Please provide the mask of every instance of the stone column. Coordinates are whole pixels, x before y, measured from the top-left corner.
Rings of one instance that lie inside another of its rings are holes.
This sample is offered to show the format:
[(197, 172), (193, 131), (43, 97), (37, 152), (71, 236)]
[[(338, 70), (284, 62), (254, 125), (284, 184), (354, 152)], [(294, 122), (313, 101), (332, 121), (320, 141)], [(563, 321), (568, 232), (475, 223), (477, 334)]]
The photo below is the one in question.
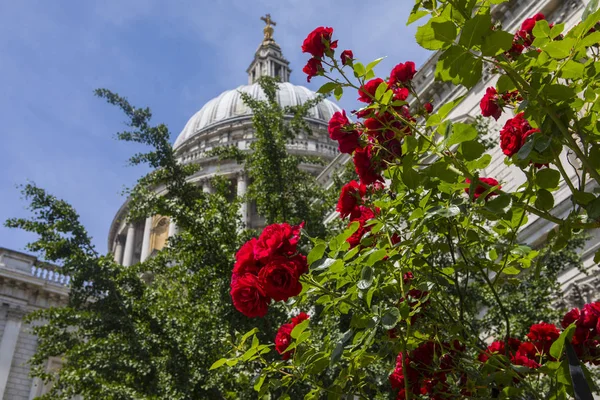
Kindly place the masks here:
[(213, 189), (209, 180), (207, 178), (207, 180), (203, 182), (203, 191), (206, 193), (211, 194), (213, 193)]
[(4, 395), (6, 388), (17, 343), (21, 327), (22, 321), (19, 314), (12, 312), (9, 310), (7, 314), (7, 319), (0, 343), (0, 398), (5, 398)]
[(114, 261), (117, 263), (121, 263), (123, 258), (123, 241), (121, 236), (117, 234), (116, 239), (116, 244), (114, 254)]
[(168, 230), (168, 237), (171, 237), (177, 234), (178, 232), (178, 228), (174, 221), (174, 220), (171, 219)]
[[(246, 177), (243, 173), (239, 173), (237, 177), (237, 197), (241, 197), (245, 196), (247, 188), (247, 182)], [(248, 205), (246, 200), (243, 200), (240, 206), (239, 214), (240, 214), (243, 224), (246, 225), (248, 224)]]
[(127, 233), (124, 252), (123, 261), (122, 266), (128, 266), (132, 265), (134, 252), (135, 236), (135, 227), (133, 223), (130, 223), (127, 228)]
[(150, 242), (152, 226), (152, 222), (153, 218), (151, 216), (146, 219), (144, 229), (143, 235), (143, 239), (141, 253), (141, 259), (140, 261), (142, 262), (146, 260), (150, 253)]

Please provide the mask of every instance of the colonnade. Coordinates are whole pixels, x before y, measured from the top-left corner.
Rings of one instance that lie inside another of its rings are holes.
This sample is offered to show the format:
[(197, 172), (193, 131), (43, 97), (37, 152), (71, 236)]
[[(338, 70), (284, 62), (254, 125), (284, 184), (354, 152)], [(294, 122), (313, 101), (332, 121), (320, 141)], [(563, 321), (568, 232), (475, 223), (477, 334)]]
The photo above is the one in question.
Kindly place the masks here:
[[(140, 232), (136, 228), (136, 224), (130, 221), (116, 237), (113, 247), (114, 258), (115, 262), (120, 263), (124, 266), (131, 266), (134, 262), (136, 237)], [(142, 233), (142, 245), (141, 249), (140, 262), (144, 261), (151, 255), (151, 241), (153, 226), (153, 217), (151, 216), (146, 218)], [(234, 175), (236, 178), (237, 197), (242, 197), (246, 195), (248, 184), (247, 176), (243, 172), (239, 172)], [(247, 201), (242, 201), (240, 205), (239, 212), (240, 217), (244, 225), (248, 226), (250, 222), (250, 209)], [(174, 221), (170, 221), (168, 229), (168, 237), (176, 235), (179, 231), (177, 226)], [(202, 182), (202, 190), (207, 193), (214, 193), (214, 189), (208, 180)]]

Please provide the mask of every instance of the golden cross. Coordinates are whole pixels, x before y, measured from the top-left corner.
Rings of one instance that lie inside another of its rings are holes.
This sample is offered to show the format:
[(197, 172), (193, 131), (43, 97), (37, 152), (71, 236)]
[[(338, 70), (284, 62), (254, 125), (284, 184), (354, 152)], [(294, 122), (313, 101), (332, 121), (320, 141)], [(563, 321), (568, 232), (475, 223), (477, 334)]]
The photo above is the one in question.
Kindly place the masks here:
[(266, 14), (265, 16), (260, 18), (262, 20), (266, 23), (267, 26), (274, 25), (272, 26), (276, 26), (276, 24), (271, 18), (270, 14)]

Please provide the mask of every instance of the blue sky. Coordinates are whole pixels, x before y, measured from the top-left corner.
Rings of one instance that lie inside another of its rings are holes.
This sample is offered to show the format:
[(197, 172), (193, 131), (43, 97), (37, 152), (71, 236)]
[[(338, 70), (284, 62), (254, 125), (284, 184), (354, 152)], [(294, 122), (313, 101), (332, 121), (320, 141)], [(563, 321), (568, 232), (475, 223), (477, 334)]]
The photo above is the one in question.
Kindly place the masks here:
[[(381, 56), (388, 56), (375, 70), (384, 77), (396, 63), (413, 59), (419, 66), (429, 55), (414, 42), (415, 25), (404, 26), (413, 1), (406, 0), (379, 0), (376, 5), (354, 0), (173, 0), (104, 0), (100, 1), (60, 0), (0, 1), (0, 143), (2, 166), (0, 174), (0, 220), (27, 215), (26, 202), (21, 198), (16, 185), (31, 181), (75, 206), (99, 250), (105, 253), (108, 228), (123, 199), (121, 191), (132, 184), (146, 170), (127, 166), (127, 158), (141, 148), (114, 140), (114, 133), (124, 129), (124, 118), (119, 111), (93, 96), (93, 90), (102, 86), (127, 97), (135, 105), (152, 107), (155, 122), (164, 122), (170, 127), (173, 142), (188, 119), (208, 101), (222, 92), (246, 83), (246, 70), (261, 39), (263, 22), (258, 18), (268, 12), (277, 23), (274, 34), (293, 70), (291, 82), (316, 89), (324, 82), (317, 77), (308, 85), (301, 70), (308, 57), (301, 53), (300, 46), (307, 33), (321, 25), (333, 27), (341, 49), (352, 49), (356, 57), (366, 62)], [(22, 251), (31, 235), (1, 226), (0, 246)], [(340, 104), (350, 109), (356, 108), (355, 95), (347, 93)]]

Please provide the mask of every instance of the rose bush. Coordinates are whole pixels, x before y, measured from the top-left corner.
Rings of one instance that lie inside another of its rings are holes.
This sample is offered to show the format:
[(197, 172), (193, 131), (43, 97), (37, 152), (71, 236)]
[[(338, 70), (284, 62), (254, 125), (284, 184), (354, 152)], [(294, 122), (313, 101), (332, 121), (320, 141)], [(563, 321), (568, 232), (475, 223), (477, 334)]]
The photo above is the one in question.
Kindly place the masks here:
[[(475, 125), (446, 118), (462, 97), (443, 105), (420, 97), (413, 81), (417, 69), (412, 61), (399, 62), (386, 76), (376, 77), (374, 70), (380, 59), (365, 65), (346, 50), (339, 62), (333, 28), (320, 27), (308, 35), (301, 49), (319, 62), (320, 71), (308, 70), (308, 76), (323, 75), (329, 80), (318, 91), (340, 97), (348, 90), (364, 107), (353, 112), (353, 123), (343, 111), (334, 115), (329, 125), (330, 138), (339, 142), (340, 151), (349, 154), (359, 179), (343, 186), (337, 208), (341, 218), (350, 220), (346, 229), (330, 239), (307, 237), (312, 247), (306, 259), (311, 271), (297, 275), (303, 289), (290, 284), (292, 273), (264, 272), (277, 278), (285, 294), (268, 297), (287, 300), (288, 310), (310, 309), (312, 318), (295, 326), (285, 324), (273, 343), (261, 345), (254, 335), (253, 344), (235, 348), (227, 358), (216, 362), (214, 367), (242, 359), (260, 363), (263, 367), (253, 386), (262, 397), (279, 390), (283, 399), (294, 384), (305, 388), (305, 399), (340, 398), (350, 394), (356, 398), (441, 399), (464, 398), (561, 398), (589, 393), (594, 384), (574, 380), (569, 365), (590, 376), (587, 366), (600, 363), (600, 302), (593, 302), (564, 314), (561, 330), (550, 321), (532, 323), (528, 335), (517, 336), (499, 289), (515, 281), (536, 280), (548, 254), (561, 249), (575, 232), (600, 228), (600, 198), (594, 189), (600, 182), (600, 133), (597, 78), (599, 32), (595, 31), (600, 12), (586, 11), (583, 22), (566, 32), (564, 24), (550, 25), (541, 13), (526, 19), (517, 32), (507, 32), (492, 18), (489, 1), (416, 2), (409, 22), (430, 14), (431, 18), (417, 30), (416, 40), (426, 49), (440, 51), (435, 78), (471, 89), (482, 77), (483, 65), (489, 65), (498, 76), (495, 86), (488, 88), (480, 103), (482, 115), (498, 119), (510, 110), (516, 111), (494, 139), (506, 164), (522, 170), (526, 181), (516, 188), (493, 177), (480, 177), (492, 160)], [(498, 338), (478, 327), (482, 307), (469, 297), (476, 286), (483, 286), (504, 318)], [(519, 233), (531, 218), (541, 219), (556, 227), (546, 236), (546, 245), (536, 249), (519, 242)], [(288, 260), (296, 254), (288, 249), (286, 240), (298, 241), (293, 233), (257, 239), (268, 244), (268, 256), (282, 251)], [(262, 313), (267, 292), (264, 285), (238, 295)], [(570, 211), (564, 214), (551, 213), (559, 187), (571, 191)], [(256, 272), (258, 256), (251, 260), (247, 243), (240, 251), (234, 271), (241, 259), (251, 277)], [(270, 361), (262, 355), (272, 345), (285, 359)], [(578, 166), (563, 165), (567, 153), (578, 160)], [(319, 329), (320, 322), (336, 321), (327, 331)], [(265, 270), (261, 263), (257, 283)]]

